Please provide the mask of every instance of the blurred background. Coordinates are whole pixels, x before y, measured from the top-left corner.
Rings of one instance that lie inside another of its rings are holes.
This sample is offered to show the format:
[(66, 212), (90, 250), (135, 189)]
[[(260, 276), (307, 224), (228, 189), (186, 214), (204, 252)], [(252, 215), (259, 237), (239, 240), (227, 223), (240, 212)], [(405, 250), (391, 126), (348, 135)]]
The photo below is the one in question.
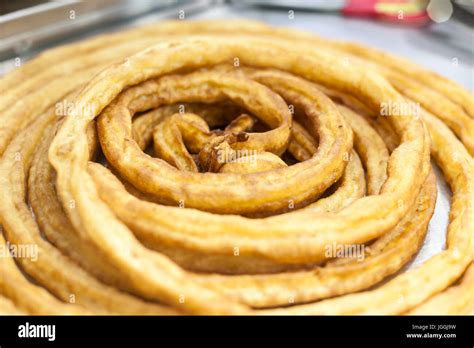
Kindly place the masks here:
[(211, 19), (244, 18), (264, 21), (273, 25), (297, 28), (315, 33), (326, 37), (361, 42), (409, 58), (474, 90), (474, 0), (287, 0), (180, 0), (108, 0), (92, 1), (0, 0), (0, 75), (5, 73), (45, 49), (100, 33), (114, 31), (133, 26), (152, 23), (167, 19)]

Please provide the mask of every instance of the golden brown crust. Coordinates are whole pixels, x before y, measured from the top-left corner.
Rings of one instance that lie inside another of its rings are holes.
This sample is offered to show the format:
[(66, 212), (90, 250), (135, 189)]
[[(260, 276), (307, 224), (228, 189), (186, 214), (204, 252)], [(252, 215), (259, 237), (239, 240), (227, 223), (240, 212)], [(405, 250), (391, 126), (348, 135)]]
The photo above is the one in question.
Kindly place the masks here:
[[(474, 210), (473, 118), (472, 93), (450, 81), (391, 55), (350, 43), (329, 41), (312, 35), (253, 22), (238, 22), (239, 32), (231, 22), (176, 22), (164, 23), (103, 36), (48, 51), (0, 79), (0, 219), (3, 229), (0, 246), (31, 245), (37, 247), (38, 259), (12, 255), (1, 259), (0, 313), (24, 312), (34, 314), (373, 314), (457, 314), (473, 312), (472, 285)], [(435, 159), (453, 193), (446, 249), (415, 269), (397, 274), (421, 247), (436, 200), (436, 186), (430, 160)], [(332, 245), (362, 248), (363, 260), (327, 253)], [(383, 113), (386, 102), (397, 106), (419, 102), (419, 111), (407, 114), (394, 108)]]

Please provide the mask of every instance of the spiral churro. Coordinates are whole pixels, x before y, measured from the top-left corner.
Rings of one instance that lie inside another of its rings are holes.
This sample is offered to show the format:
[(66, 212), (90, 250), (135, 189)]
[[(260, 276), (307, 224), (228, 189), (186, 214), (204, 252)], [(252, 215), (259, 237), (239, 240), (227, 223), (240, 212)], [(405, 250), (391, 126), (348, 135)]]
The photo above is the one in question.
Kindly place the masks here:
[[(465, 314), (473, 311), (474, 211), (474, 134), (472, 93), (454, 83), (402, 59), (352, 43), (329, 41), (306, 33), (249, 22), (167, 22), (98, 37), (47, 51), (0, 79), (0, 221), (3, 231), (0, 244), (6, 252), (0, 258), (0, 314), (158, 314)], [(430, 159), (438, 164), (453, 193), (446, 249), (407, 273), (401, 270), (422, 247), (438, 193)], [(31, 247), (35, 257), (16, 252), (12, 247)]]

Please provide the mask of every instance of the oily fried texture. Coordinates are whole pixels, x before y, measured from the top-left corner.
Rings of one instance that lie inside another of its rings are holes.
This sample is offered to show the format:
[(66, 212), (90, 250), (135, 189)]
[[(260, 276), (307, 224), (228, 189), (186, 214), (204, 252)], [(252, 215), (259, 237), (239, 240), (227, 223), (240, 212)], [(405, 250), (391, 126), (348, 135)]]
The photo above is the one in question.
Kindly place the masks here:
[[(96, 37), (47, 51), (0, 79), (0, 247), (0, 314), (376, 314), (473, 314), (474, 201), (474, 112), (472, 92), (415, 64), (365, 46), (323, 39), (307, 33), (250, 22), (173, 21)], [(447, 248), (410, 272), (402, 269), (421, 249), (436, 202), (436, 182), (431, 160), (438, 165), (452, 192)], [(34, 252), (33, 256), (17, 254), (19, 246)]]

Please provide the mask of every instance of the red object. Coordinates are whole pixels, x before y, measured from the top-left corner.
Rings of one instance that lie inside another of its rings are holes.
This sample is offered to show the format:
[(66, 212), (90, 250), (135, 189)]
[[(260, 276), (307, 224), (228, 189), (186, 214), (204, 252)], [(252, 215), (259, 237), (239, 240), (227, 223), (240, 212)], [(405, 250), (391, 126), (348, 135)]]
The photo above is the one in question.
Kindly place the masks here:
[(344, 15), (351, 16), (374, 17), (378, 19), (410, 25), (421, 25), (430, 22), (430, 20), (425, 8), (415, 1), (403, 0), (349, 0), (341, 11)]

